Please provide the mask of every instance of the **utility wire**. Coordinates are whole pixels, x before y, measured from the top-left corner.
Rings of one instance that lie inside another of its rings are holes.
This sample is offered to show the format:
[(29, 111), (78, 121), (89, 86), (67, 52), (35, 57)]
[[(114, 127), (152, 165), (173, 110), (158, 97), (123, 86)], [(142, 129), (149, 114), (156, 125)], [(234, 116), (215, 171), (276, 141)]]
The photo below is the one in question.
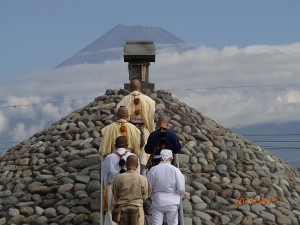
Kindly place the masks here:
[(241, 88), (258, 87), (267, 87), (284, 86), (299, 86), (300, 84), (277, 84), (273, 85), (257, 85), (241, 86), (236, 86), (220, 87), (210, 87), (204, 88), (206, 87), (194, 88), (187, 88), (169, 89), (170, 90), (195, 90), (212, 89), (219, 89), (236, 88)]
[(83, 98), (81, 99), (66, 100), (58, 101), (51, 102), (35, 103), (30, 104), (18, 105), (4, 106), (0, 107), (1, 108), (14, 108), (22, 106), (29, 106), (40, 105), (50, 103), (59, 103), (64, 102), (77, 101), (82, 100), (93, 99), (95, 98)]
[[(274, 85), (257, 85), (241, 86), (237, 86), (219, 87), (208, 87), (192, 88), (188, 88), (168, 89), (171, 90), (193, 90), (218, 89), (238, 88), (242, 88), (257, 87), (269, 87), (286, 86), (299, 86), (300, 84), (276, 84)], [(50, 103), (57, 103), (73, 101), (84, 100), (91, 99), (95, 99), (93, 98), (82, 98), (84, 99), (79, 99), (67, 100), (51, 102), (37, 103), (30, 104), (18, 105), (4, 106), (0, 107), (1, 108), (14, 108), (22, 106), (27, 106), (40, 105)]]
[(255, 142), (261, 142), (259, 143), (264, 142), (269, 142), (282, 143), (295, 143), (295, 142), (299, 143), (300, 141), (276, 141), (270, 140), (272, 141), (252, 141)]
[(243, 136), (299, 136), (300, 134), (240, 134)]

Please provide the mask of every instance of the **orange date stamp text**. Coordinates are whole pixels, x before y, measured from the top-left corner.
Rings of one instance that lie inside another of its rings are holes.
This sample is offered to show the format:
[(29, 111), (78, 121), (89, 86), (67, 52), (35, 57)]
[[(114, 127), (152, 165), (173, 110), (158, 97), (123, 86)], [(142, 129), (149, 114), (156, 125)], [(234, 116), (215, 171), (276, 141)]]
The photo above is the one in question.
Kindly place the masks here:
[(282, 199), (283, 198), (272, 198), (274, 197), (266, 198), (262, 198), (256, 197), (258, 198), (236, 198), (236, 203), (234, 204), (241, 205), (248, 204), (252, 205), (257, 204), (265, 205), (270, 204), (279, 205), (281, 203)]

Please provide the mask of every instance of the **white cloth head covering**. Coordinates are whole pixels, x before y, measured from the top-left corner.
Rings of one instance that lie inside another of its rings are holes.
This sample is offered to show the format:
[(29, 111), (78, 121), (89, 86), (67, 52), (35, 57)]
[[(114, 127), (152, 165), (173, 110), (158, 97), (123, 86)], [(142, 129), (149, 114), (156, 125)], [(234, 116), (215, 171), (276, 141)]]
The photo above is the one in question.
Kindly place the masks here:
[(171, 150), (166, 149), (162, 149), (164, 150), (161, 150), (160, 156), (163, 160), (164, 161), (165, 161), (169, 158), (173, 158), (173, 154)]

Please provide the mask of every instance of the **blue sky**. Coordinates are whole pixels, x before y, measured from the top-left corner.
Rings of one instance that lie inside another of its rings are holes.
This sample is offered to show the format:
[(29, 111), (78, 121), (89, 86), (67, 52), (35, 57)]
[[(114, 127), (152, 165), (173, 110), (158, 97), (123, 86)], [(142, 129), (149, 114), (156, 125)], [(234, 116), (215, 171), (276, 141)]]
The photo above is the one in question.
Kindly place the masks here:
[(294, 43), (300, 41), (300, 31), (297, 25), (300, 20), (300, 1), (294, 1), (211, 1), (191, 1), (187, 2), (166, 0), (162, 1), (155, 0), (151, 1), (110, 1), (44, 0), (40, 1), (26, 0), (3, 0), (0, 4), (0, 28), (1, 32), (0, 39), (0, 61), (1, 65), (0, 76), (3, 81), (7, 81), (7, 77), (16, 76), (36, 70), (43, 69), (51, 69), (102, 35), (110, 29), (120, 23), (127, 25), (157, 26), (165, 29), (189, 43), (200, 44), (207, 46), (221, 48), (232, 45), (242, 47), (250, 45), (277, 45)]
[[(225, 126), (246, 132), (248, 127), (259, 131), (266, 124), (277, 124), (275, 132), (275, 126), (267, 126), (265, 130), (271, 127), (274, 133), (286, 133), (299, 131), (300, 112), (300, 30), (298, 24), (300, 20), (300, 1), (272, 1), (268, 0), (230, 1), (175, 1), (171, 0), (157, 1), (121, 1), (35, 0), (1, 0), (0, 8), (0, 140), (19, 142), (57, 121), (74, 110), (80, 108), (97, 96), (104, 94), (107, 88), (121, 88), (125, 81), (116, 79), (116, 74), (127, 74), (126, 66), (122, 60), (98, 65), (78, 65), (53, 70), (53, 68), (82, 49), (120, 23), (130, 26), (137, 25), (162, 28), (191, 44), (199, 47), (181, 54), (176, 54), (165, 51), (158, 55), (155, 63), (151, 64), (150, 73), (150, 80), (155, 83), (157, 88), (171, 90), (182, 101)], [(191, 87), (224, 87), (255, 86), (251, 88), (180, 90), (173, 89)], [(39, 103), (82, 98), (90, 99), (73, 102), (39, 104)], [(295, 86), (273, 86), (256, 87), (260, 85), (276, 85), (279, 84), (295, 84)], [(300, 162), (293, 152), (285, 157)], [(29, 107), (5, 108), (7, 106), (29, 104)], [(0, 145), (0, 153), (6, 148)]]

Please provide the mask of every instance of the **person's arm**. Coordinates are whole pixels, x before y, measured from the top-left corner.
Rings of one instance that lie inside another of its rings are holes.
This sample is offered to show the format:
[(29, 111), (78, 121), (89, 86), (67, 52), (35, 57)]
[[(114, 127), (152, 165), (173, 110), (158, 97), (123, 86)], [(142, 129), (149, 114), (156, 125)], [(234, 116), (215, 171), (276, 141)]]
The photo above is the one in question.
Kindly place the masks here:
[(147, 179), (145, 179), (142, 189), (142, 194), (143, 200), (145, 200), (150, 196), (151, 192), (151, 185)]
[(153, 144), (153, 133), (150, 133), (149, 137), (148, 138), (147, 142), (144, 148), (144, 149), (147, 154), (151, 154), (153, 152), (154, 148), (152, 142)]
[(112, 200), (112, 204), (114, 208), (116, 208), (118, 200), (119, 199), (116, 199), (113, 195)]
[(176, 133), (173, 133), (173, 138), (174, 148), (174, 152), (172, 153), (176, 154), (180, 152), (181, 150), (181, 145), (177, 136)]
[(150, 171), (149, 170), (146, 176), (148, 182), (148, 186), (149, 186), (148, 190), (150, 190), (148, 194), (150, 197), (152, 194), (152, 192), (151, 192), (153, 189), (153, 169), (155, 168), (151, 168)]
[(184, 196), (183, 195), (185, 191), (185, 179), (183, 175), (180, 170), (176, 168), (175, 178), (176, 180), (176, 191), (180, 196)]
[(117, 204), (117, 202), (119, 198), (119, 190), (118, 186), (119, 184), (119, 180), (118, 175), (117, 175), (111, 185), (112, 185), (112, 193), (114, 200)]

